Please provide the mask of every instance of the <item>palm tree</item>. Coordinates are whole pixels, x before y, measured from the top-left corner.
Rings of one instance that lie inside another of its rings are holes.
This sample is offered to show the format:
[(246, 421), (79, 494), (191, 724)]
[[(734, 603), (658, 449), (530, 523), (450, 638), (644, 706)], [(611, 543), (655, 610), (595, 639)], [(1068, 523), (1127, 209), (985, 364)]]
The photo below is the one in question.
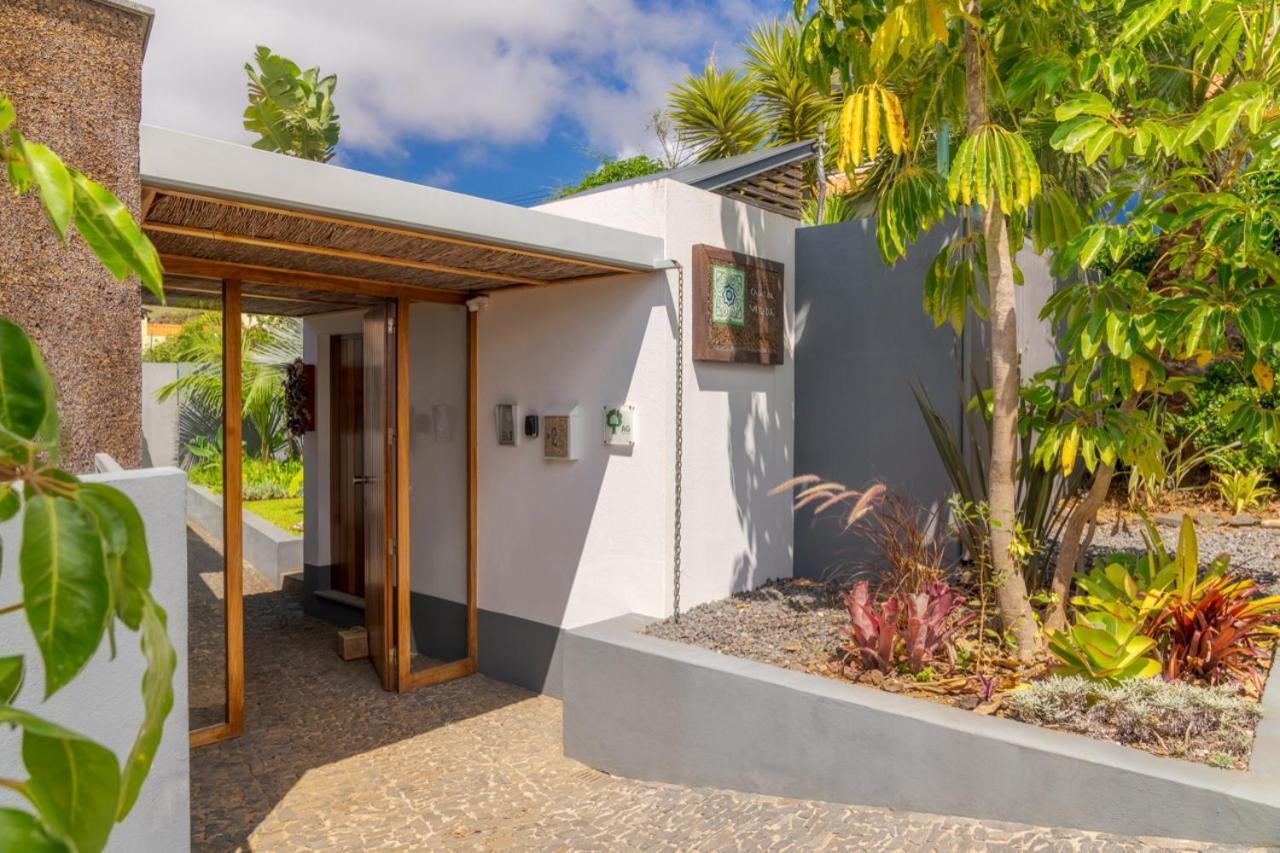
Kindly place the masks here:
[(832, 142), (836, 139), (834, 116), (840, 104), (837, 96), (815, 87), (802, 64), (799, 31), (794, 22), (785, 24), (775, 21), (757, 27), (743, 47), (748, 57), (741, 68), (719, 69), (712, 57), (700, 75), (689, 75), (670, 93), (668, 115), (674, 125), (676, 138), (702, 162), (745, 153), (761, 147), (771, 147), (814, 138), (821, 133), (828, 133)]
[[(302, 328), (298, 319), (284, 317), (255, 317), (242, 325), (241, 348), (242, 372), (242, 413), (253, 429), (258, 457), (266, 462), (286, 448), (292, 449), (292, 438), (285, 429), (283, 383), (288, 365), (302, 356)], [(223, 348), (221, 314), (208, 311), (184, 326), (176, 361), (196, 364), (195, 370), (158, 389), (157, 398), (162, 402), (177, 394), (180, 401), (180, 423), (193, 427), (219, 420), (223, 407)]]
[(758, 105), (769, 127), (769, 144), (778, 145), (812, 139), (834, 126), (830, 121), (839, 106), (838, 99), (814, 86), (800, 62), (801, 50), (798, 29), (792, 24), (784, 25), (776, 21), (757, 27), (744, 47), (748, 57), (746, 67), (756, 84)]

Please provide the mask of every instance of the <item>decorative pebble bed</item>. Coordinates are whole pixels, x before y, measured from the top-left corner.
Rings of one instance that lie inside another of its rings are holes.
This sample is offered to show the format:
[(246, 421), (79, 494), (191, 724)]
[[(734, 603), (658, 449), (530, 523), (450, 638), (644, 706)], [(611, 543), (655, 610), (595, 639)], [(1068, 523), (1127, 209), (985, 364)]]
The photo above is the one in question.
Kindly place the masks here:
[[(646, 626), (645, 634), (793, 670), (841, 679), (838, 661), (847, 638), (848, 614), (838, 596), (843, 587), (839, 582), (785, 579), (769, 581), (753, 590), (695, 607), (680, 616), (679, 622), (670, 619)], [(1280, 593), (1280, 531), (1264, 528), (1197, 525), (1200, 555), (1206, 565), (1218, 553), (1232, 553), (1232, 568), (1255, 579), (1266, 594)], [(1203, 753), (1185, 748), (1174, 749), (1136, 739), (1128, 744), (1163, 754), (1173, 754), (1221, 766), (1246, 767), (1252, 725), (1247, 717), (1235, 720), (1236, 737), (1245, 740), (1230, 750), (1233, 760), (1224, 763), (1221, 749)], [(1113, 517), (1100, 523), (1089, 554), (1094, 555), (1120, 550), (1145, 550), (1140, 520), (1117, 523)], [(1061, 723), (1054, 726), (1110, 739), (1099, 727)], [(1167, 546), (1172, 550), (1177, 538), (1177, 527), (1159, 526)], [(971, 708), (977, 705), (976, 697), (949, 697), (945, 703)], [(871, 679), (872, 685), (898, 692), (900, 684)], [(997, 712), (1005, 717), (1008, 708)]]

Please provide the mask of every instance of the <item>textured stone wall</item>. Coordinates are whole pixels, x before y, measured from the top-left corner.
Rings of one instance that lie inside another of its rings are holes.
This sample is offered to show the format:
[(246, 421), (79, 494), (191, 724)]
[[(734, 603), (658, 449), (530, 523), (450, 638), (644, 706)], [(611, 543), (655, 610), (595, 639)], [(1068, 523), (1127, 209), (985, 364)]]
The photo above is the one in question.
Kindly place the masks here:
[[(59, 390), (64, 462), (75, 471), (90, 471), (94, 452), (108, 452), (127, 468), (139, 465), (141, 440), (140, 297), (136, 278), (118, 282), (104, 270), (78, 236), (70, 236), (66, 245), (59, 244), (33, 197), (14, 202), (6, 185), (0, 203), (0, 314), (21, 324), (42, 348)], [(137, 216), (140, 202), (138, 129), (141, 107), (141, 71), (146, 25), (145, 17), (90, 0), (0, 0), (0, 89), (14, 102), (23, 134), (49, 146), (67, 162), (112, 190)]]

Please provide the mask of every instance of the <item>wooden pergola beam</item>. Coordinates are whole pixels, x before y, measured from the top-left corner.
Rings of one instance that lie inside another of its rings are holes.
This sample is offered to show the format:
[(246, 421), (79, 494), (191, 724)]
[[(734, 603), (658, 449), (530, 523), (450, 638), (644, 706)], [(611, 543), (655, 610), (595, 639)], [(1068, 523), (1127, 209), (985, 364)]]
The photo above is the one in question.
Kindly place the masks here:
[(365, 222), (324, 214), (280, 208), (272, 206), (181, 191), (148, 189), (149, 192), (158, 192), (159, 196), (179, 198), (251, 211), (272, 214), (310, 221), (331, 224), (408, 237), (430, 243), (440, 243), (482, 249), (524, 257), (575, 265), (619, 273), (634, 272), (638, 270), (612, 264), (555, 255), (551, 253), (492, 244), (439, 234), (433, 234), (392, 226)]
[(442, 290), (386, 281), (224, 261), (215, 261), (179, 255), (161, 254), (161, 263), (167, 273), (215, 279), (234, 277), (241, 280), (261, 284), (304, 287), (315, 290), (339, 293), (356, 293), (383, 298), (406, 298), (411, 300), (455, 304), (463, 303), (474, 294), (468, 291)]
[[(333, 298), (325, 299), (312, 296), (303, 297), (257, 292), (245, 288), (242, 297), (242, 302), (250, 299), (271, 302), (311, 305), (330, 305), (341, 308), (367, 304)], [(188, 295), (209, 296), (221, 298), (221, 290), (215, 286), (201, 287), (184, 282), (177, 283), (165, 282), (165, 295)]]
[(192, 226), (178, 225), (151, 221), (143, 224), (146, 231), (289, 252), (407, 268), (422, 271), (447, 274), (511, 284), (546, 284), (545, 280), (470, 269), (428, 262), (323, 246), (295, 243)]

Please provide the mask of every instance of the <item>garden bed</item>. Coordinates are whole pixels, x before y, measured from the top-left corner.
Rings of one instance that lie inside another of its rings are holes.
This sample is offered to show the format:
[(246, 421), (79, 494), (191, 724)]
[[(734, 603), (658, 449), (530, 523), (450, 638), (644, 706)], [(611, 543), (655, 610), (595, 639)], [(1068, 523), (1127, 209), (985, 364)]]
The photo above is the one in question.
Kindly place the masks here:
[(1245, 769), (1258, 718), (1257, 697), (1227, 688), (1211, 691), (1193, 688), (1167, 697), (1134, 697), (1105, 714), (1108, 704), (1100, 692), (1086, 698), (1083, 691), (1058, 691), (1025, 706), (1007, 702), (1008, 690), (1017, 684), (1034, 683), (1048, 675), (1047, 664), (1023, 667), (1004, 656), (987, 661), (986, 676), (996, 682), (988, 696), (976, 675), (950, 675), (941, 668), (924, 680), (907, 673), (883, 673), (875, 669), (858, 669), (845, 666), (849, 616), (839, 597), (840, 585), (800, 579), (770, 581), (760, 588), (697, 607), (682, 615), (678, 623), (668, 619), (645, 627), (646, 634), (780, 667), (925, 700), (981, 714), (1012, 718), (1220, 767)]
[[(1259, 735), (1251, 770), (1235, 772), (1162, 757), (1108, 742), (970, 712), (762, 663), (648, 635), (653, 620), (633, 614), (566, 632), (563, 652), (564, 742), (567, 756), (602, 770), (638, 779), (1030, 824), (1255, 845), (1275, 843), (1280, 819), (1280, 737)], [(1280, 692), (1272, 688), (1262, 700), (1267, 708), (1280, 704)], [(751, 636), (740, 631), (734, 644)]]

